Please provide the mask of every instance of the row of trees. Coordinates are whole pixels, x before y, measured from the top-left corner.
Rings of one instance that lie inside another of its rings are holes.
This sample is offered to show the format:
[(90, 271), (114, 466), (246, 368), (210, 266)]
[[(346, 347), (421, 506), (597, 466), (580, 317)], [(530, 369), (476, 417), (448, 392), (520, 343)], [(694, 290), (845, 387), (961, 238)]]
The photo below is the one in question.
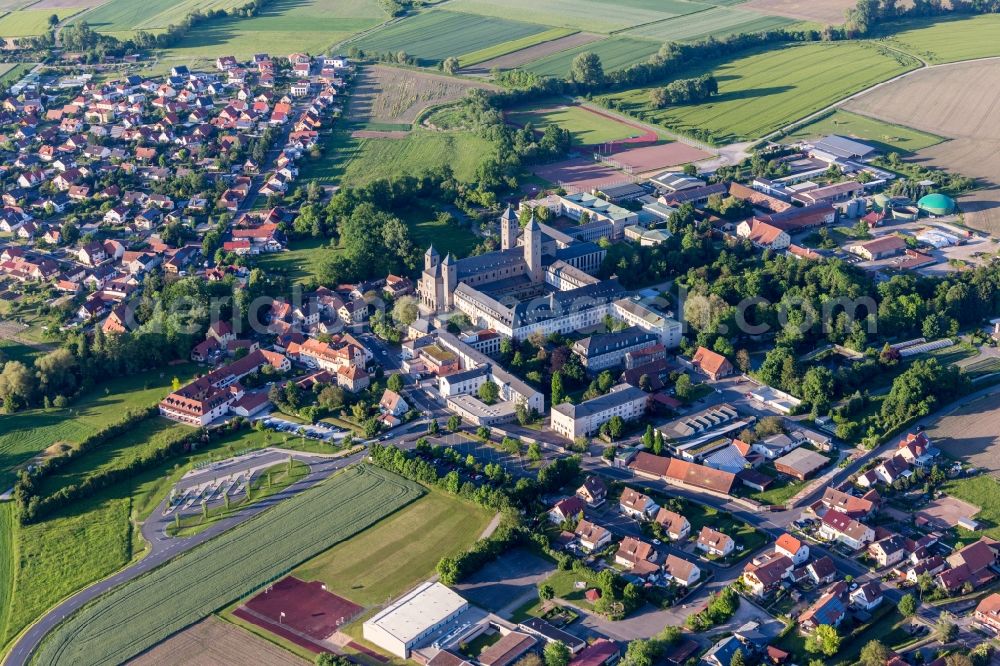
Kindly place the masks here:
[(714, 95), (718, 94), (718, 82), (711, 73), (692, 78), (675, 80), (663, 87), (653, 88), (650, 93), (650, 100), (653, 107), (662, 108), (672, 105), (685, 104), (704, 101)]

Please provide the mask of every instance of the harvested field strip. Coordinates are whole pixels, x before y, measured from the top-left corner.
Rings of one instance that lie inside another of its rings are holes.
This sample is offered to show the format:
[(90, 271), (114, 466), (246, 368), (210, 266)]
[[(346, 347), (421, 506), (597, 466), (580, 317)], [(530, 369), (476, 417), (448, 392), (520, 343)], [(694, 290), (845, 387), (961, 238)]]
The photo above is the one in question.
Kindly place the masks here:
[(824, 25), (839, 25), (845, 22), (846, 11), (856, 5), (855, 0), (751, 0), (741, 5), (741, 9), (750, 9), (764, 13), (782, 16), (798, 20), (814, 22)]
[(249, 664), (266, 664), (270, 666), (307, 666), (308, 662), (271, 643), (216, 617), (208, 618), (171, 637), (148, 652), (130, 662), (128, 666), (245, 666)]
[(69, 618), (47, 637), (37, 654), (36, 664), (115, 664), (123, 662), (237, 598), (245, 596), (310, 557), (347, 538), (422, 495), (422, 487), (378, 468), (363, 466), (351, 468), (329, 480), (282, 503), (143, 576), (118, 587)]
[(917, 61), (870, 44), (857, 42), (793, 44), (756, 50), (737, 58), (706, 63), (678, 72), (678, 79), (712, 73), (719, 82), (719, 94), (705, 102), (656, 109), (650, 102), (652, 87), (637, 88), (600, 97), (600, 102), (631, 115), (674, 131), (717, 144), (759, 138), (847, 96), (916, 67)]
[(792, 19), (733, 8), (716, 7), (703, 11), (636, 27), (622, 33), (622, 35), (664, 41), (694, 41), (712, 36), (721, 37), (738, 33), (760, 32), (793, 25), (796, 21)]
[(500, 18), (486, 18), (472, 14), (464, 14), (440, 10), (430, 10), (391, 24), (362, 37), (351, 44), (369, 53), (395, 53), (401, 50), (425, 64), (437, 63), (448, 57), (472, 52), (513, 40), (545, 32), (546, 26)]
[(492, 46), (459, 56), (460, 66), (465, 67), (474, 65), (542, 43), (547, 42), (574, 34), (578, 31), (565, 28), (554, 28), (547, 31)]
[(13, 502), (0, 502), (0, 645), (4, 643), (3, 638), (7, 634), (6, 630), (9, 612), (12, 606), (14, 580), (15, 572), (16, 544), (14, 506)]
[(611, 71), (644, 61), (651, 55), (657, 52), (661, 45), (659, 42), (620, 37), (613, 37), (604, 40), (571, 48), (526, 64), (524, 69), (543, 76), (562, 78), (567, 76), (574, 58), (582, 52), (593, 52), (599, 56), (605, 71)]
[(591, 33), (577, 32), (568, 36), (544, 42), (503, 55), (480, 63), (476, 66), (466, 68), (460, 73), (467, 74), (487, 74), (494, 69), (505, 70), (515, 68), (553, 54), (601, 40), (604, 37)]
[(86, 21), (92, 28), (101, 32), (125, 32), (139, 30), (163, 29), (172, 24), (179, 24), (186, 15), (197, 9), (204, 11), (226, 10), (244, 3), (240, 0), (147, 0), (140, 2), (133, 0), (113, 0), (87, 13)]
[(516, 17), (520, 20), (581, 30), (609, 33), (635, 26), (708, 9), (711, 5), (685, 0), (627, 0), (614, 3), (597, 0), (509, 0), (499, 3), (488, 0), (452, 0), (445, 5), (449, 10), (489, 17)]

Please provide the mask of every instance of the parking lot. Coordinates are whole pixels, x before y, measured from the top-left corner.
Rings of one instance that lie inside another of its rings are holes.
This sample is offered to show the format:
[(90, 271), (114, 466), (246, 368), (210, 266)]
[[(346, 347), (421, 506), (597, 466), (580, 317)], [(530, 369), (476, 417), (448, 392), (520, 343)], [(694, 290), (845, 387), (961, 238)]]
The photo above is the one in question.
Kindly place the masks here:
[(296, 423), (282, 418), (270, 415), (263, 415), (258, 419), (267, 427), (277, 432), (284, 432), (291, 435), (302, 436), (319, 441), (335, 441), (340, 440), (347, 436), (347, 431), (331, 426), (323, 424), (316, 424), (312, 425)]

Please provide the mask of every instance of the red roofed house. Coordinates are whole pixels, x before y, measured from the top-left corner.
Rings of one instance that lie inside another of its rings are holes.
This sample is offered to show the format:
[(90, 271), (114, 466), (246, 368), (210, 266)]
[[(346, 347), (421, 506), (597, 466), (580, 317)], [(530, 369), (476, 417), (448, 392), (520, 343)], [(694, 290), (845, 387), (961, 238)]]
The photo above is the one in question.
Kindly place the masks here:
[(549, 510), (548, 515), (550, 521), (557, 524), (566, 520), (575, 519), (583, 512), (586, 505), (583, 500), (576, 496), (572, 496), (561, 500), (555, 504), (553, 508)]
[(974, 615), (976, 620), (982, 625), (988, 628), (995, 633), (1000, 634), (1000, 593), (993, 593), (983, 599), (976, 608)]
[(622, 513), (637, 519), (643, 520), (652, 518), (660, 507), (649, 497), (630, 488), (626, 487), (623, 491), (620, 498), (620, 506)]
[(707, 375), (714, 381), (733, 374), (734, 369), (731, 363), (722, 355), (702, 347), (698, 347), (692, 359), (692, 365), (700, 370)]
[(831, 541), (837, 541), (855, 550), (862, 548), (874, 540), (874, 529), (837, 511), (829, 511), (823, 516), (819, 530), (819, 537)]
[(752, 594), (761, 598), (765, 597), (778, 588), (782, 580), (789, 575), (794, 566), (792, 560), (786, 556), (782, 555), (769, 559), (761, 565), (747, 564), (742, 575), (743, 580)]
[(687, 518), (679, 514), (664, 508), (660, 508), (653, 521), (661, 526), (664, 535), (672, 541), (682, 540), (688, 537), (691, 529), (691, 525)]
[(809, 558), (809, 546), (786, 532), (778, 538), (775, 544), (775, 552), (790, 558), (796, 566), (804, 564)]
[(742, 221), (737, 227), (736, 232), (738, 237), (748, 239), (755, 247), (777, 250), (783, 250), (789, 247), (791, 240), (787, 232), (769, 223), (754, 219)]
[(621, 655), (621, 650), (616, 642), (603, 638), (602, 637), (584, 649), (574, 658), (569, 662), (569, 666), (603, 666), (613, 663), (619, 659)]

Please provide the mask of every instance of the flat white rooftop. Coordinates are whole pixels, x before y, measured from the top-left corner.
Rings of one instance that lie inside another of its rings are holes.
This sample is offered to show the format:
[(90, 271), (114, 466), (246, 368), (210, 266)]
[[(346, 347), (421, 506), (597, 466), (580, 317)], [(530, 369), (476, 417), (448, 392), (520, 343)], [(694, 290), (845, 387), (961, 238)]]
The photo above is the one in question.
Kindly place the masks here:
[(407, 644), (419, 636), (425, 631), (467, 607), (469, 602), (440, 582), (425, 582), (399, 599), (364, 623), (376, 626), (400, 641)]

